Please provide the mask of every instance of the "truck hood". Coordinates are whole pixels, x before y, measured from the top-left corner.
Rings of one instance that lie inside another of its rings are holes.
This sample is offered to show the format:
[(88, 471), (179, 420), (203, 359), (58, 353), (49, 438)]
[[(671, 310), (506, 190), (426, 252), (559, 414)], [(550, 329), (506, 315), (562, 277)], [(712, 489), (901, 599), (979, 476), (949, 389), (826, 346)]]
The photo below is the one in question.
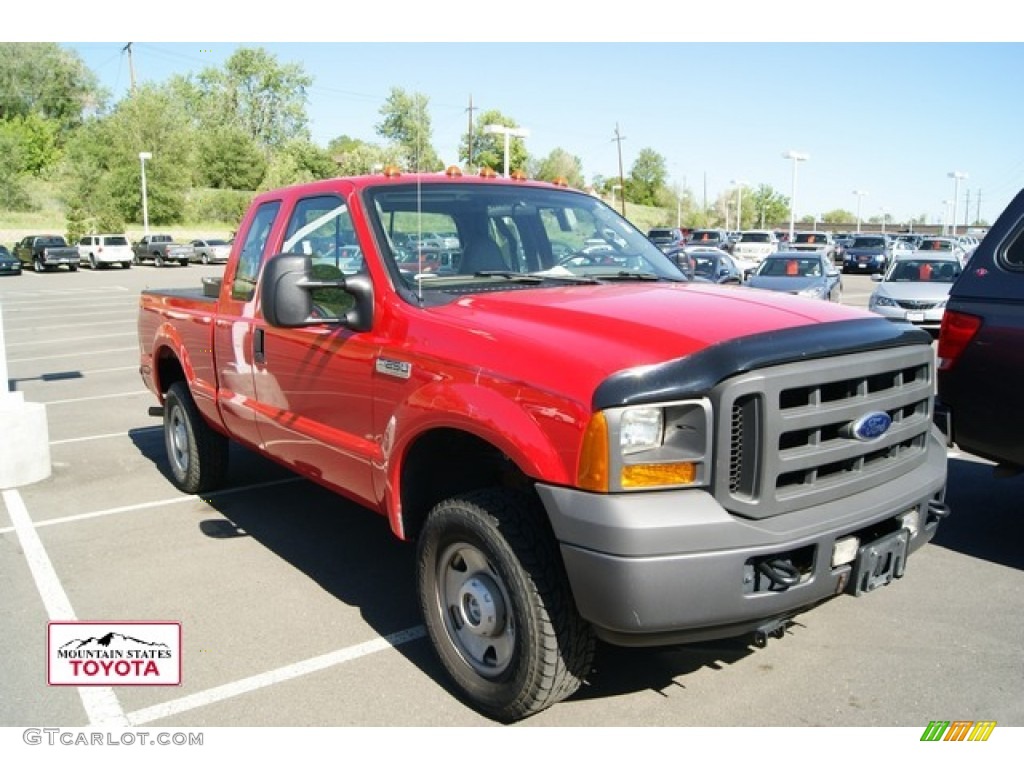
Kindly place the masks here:
[(878, 315), (832, 303), (735, 287), (691, 284), (645, 283), (524, 289), (475, 294), (427, 311), (446, 324), (462, 327), (463, 334), (426, 333), (424, 338), (445, 339), (452, 347), (438, 352), (508, 379), (525, 381), (587, 402), (598, 385), (610, 375), (624, 370), (684, 358), (714, 345), (744, 337), (817, 324), (866, 319), (878, 320)]

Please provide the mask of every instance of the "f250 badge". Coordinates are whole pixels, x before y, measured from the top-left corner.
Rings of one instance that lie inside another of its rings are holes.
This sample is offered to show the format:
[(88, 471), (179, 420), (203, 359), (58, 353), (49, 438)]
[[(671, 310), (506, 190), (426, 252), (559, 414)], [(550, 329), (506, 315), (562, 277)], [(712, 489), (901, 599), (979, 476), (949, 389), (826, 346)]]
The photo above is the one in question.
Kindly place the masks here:
[(843, 436), (856, 439), (863, 442), (867, 442), (879, 438), (888, 431), (892, 423), (891, 417), (886, 412), (873, 412), (863, 416), (847, 425), (841, 431)]
[(375, 365), (376, 371), (381, 374), (403, 379), (409, 379), (411, 375), (411, 364), (407, 362), (387, 359), (383, 358), (377, 358)]

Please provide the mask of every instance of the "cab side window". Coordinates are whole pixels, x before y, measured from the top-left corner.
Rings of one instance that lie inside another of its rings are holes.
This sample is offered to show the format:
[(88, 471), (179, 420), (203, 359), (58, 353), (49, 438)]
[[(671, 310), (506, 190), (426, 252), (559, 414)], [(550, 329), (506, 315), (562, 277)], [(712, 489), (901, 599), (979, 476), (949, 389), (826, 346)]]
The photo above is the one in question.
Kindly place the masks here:
[[(311, 257), (313, 279), (329, 281), (364, 271), (363, 256), (355, 236), (353, 223), (345, 200), (337, 195), (325, 195), (299, 200), (294, 209), (285, 232), (284, 252), (305, 254)], [(318, 288), (313, 290), (314, 314), (326, 318), (343, 316), (354, 304), (353, 296), (339, 288)]]
[(281, 205), (280, 201), (271, 201), (261, 205), (255, 214), (245, 237), (232, 287), (232, 296), (234, 300), (247, 302), (251, 300), (255, 292), (257, 278), (273, 224)]

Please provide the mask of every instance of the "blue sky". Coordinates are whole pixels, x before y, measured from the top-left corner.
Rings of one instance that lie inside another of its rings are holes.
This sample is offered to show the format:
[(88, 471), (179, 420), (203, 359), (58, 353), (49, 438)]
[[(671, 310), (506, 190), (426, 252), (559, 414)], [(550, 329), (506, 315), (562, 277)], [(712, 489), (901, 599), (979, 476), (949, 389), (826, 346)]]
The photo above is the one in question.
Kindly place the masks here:
[[(820, 3), (791, 2), (773, 6), (778, 16), (808, 13), (827, 24), (790, 23), (750, 24), (756, 6), (740, 3), (728, 37), (722, 34), (724, 20), (698, 12), (658, 21), (665, 30), (680, 24), (679, 40), (645, 41), (659, 12), (642, 0), (628, 5), (635, 12), (604, 24), (606, 6), (576, 4), (576, 11), (549, 11), (533, 0), (510, 4), (451, 3), (418, 27), (394, 2), (376, 16), (365, 42), (344, 39), (365, 28), (338, 4), (313, 5), (296, 29), (283, 22), (274, 29), (156, 22), (173, 42), (154, 41), (148, 31), (105, 25), (90, 42), (69, 42), (115, 97), (124, 96), (131, 80), (124, 45), (131, 38), (137, 81), (151, 83), (221, 65), (237, 46), (263, 46), (284, 63), (299, 63), (314, 80), (307, 105), (314, 140), (322, 144), (341, 134), (376, 142), (380, 108), (393, 86), (428, 96), (435, 148), (446, 162), (455, 162), (458, 139), (467, 129), (469, 99), (479, 109), (497, 109), (530, 131), (526, 148), (536, 157), (560, 147), (581, 158), (585, 177), (618, 175), (616, 125), (620, 130), (623, 163), (626, 174), (640, 149), (651, 148), (664, 157), (671, 180), (711, 202), (736, 179), (791, 195), (793, 162), (781, 156), (791, 148), (810, 155), (797, 172), (796, 211), (798, 217), (840, 208), (856, 212), (859, 189), (864, 219), (887, 212), (897, 221), (924, 214), (930, 223), (942, 221), (956, 186), (950, 171), (969, 174), (958, 186), (958, 222), (970, 200), (969, 216), (993, 220), (1024, 183), (1024, 43), (999, 41), (999, 18), (980, 5), (932, 3), (927, 23), (891, 4), (863, 2), (856, 25), (826, 18)], [(503, 42), (494, 32), (505, 13), (514, 15), (509, 33), (522, 42)], [(197, 28), (233, 42), (190, 41)], [(715, 42), (696, 42), (702, 27), (720, 32)], [(905, 42), (870, 34), (881, 30), (901, 35)], [(839, 29), (856, 43), (831, 40)], [(293, 42), (318, 40), (328, 31), (338, 42)], [(623, 42), (599, 42), (612, 32)], [(528, 29), (534, 17), (541, 34)]]

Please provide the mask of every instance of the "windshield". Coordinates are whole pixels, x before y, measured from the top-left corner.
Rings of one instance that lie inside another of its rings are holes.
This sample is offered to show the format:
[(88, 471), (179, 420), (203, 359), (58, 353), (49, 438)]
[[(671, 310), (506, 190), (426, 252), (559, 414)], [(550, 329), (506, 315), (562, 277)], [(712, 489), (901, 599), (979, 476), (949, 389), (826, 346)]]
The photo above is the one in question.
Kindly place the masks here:
[(653, 279), (686, 280), (677, 267), (642, 233), (596, 197), (567, 189), (509, 185), (502, 183), (433, 183), (378, 186), (367, 190), (367, 209), (375, 218), (374, 225), (388, 246), (384, 255), (393, 274), (407, 287), (423, 293), (463, 294), (471, 292), (528, 287), (546, 283), (616, 279)]
[(129, 244), (126, 238), (122, 236), (113, 236), (105, 238), (106, 245), (117, 246), (125, 246)]
[(905, 259), (895, 263), (886, 280), (892, 282), (910, 282), (953, 283), (960, 274), (961, 270), (959, 264), (949, 260)]
[(771, 236), (769, 233), (747, 232), (741, 235), (739, 243), (767, 243), (771, 242)]
[(698, 230), (693, 233), (690, 242), (694, 243), (717, 242), (721, 240), (721, 236), (719, 232), (715, 231), (710, 231)]
[(825, 244), (827, 241), (827, 236), (820, 233), (797, 233), (793, 242), (803, 244)]
[(764, 261), (756, 274), (760, 276), (779, 277), (820, 277), (822, 273), (820, 260), (816, 258), (771, 258)]
[(854, 239), (851, 248), (881, 249), (885, 247), (885, 239), (874, 237), (859, 237)]
[(932, 250), (951, 251), (953, 248), (952, 242), (943, 240), (926, 240), (920, 246), (921, 250)]

